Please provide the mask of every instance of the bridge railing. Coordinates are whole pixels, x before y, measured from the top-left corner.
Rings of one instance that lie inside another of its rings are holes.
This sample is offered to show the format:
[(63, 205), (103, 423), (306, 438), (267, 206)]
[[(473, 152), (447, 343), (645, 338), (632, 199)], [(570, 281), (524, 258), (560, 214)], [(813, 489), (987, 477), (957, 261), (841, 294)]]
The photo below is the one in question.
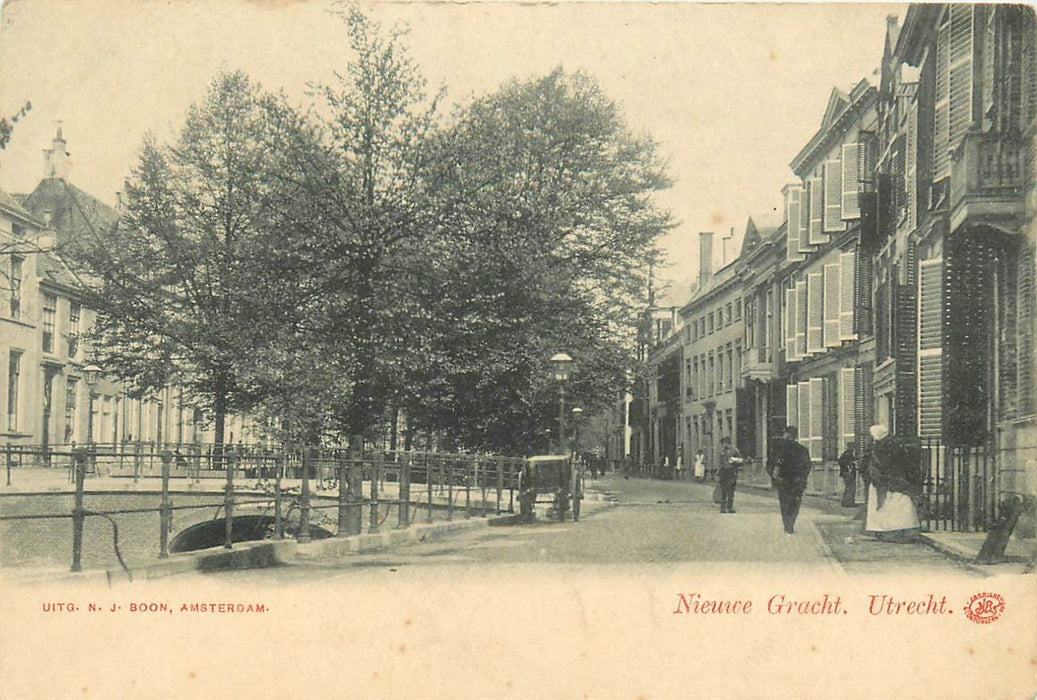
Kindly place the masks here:
[[(148, 556), (168, 557), (174, 512), (211, 509), (210, 523), (223, 519), (222, 540), (210, 543), (228, 548), (245, 539), (256, 539), (235, 528), (236, 516), (250, 516), (270, 525), (274, 539), (293, 537), (304, 543), (316, 536), (346, 536), (378, 532), (382, 527), (409, 528), (412, 523), (514, 512), (518, 475), (523, 459), (477, 454), (457, 454), (382, 450), (356, 453), (342, 448), (304, 447), (289, 449), (255, 445), (128, 445), (66, 446), (59, 448), (7, 444), (3, 449), (6, 487), (0, 496), (19, 496), (32, 501), (31, 512), (8, 514), (0, 507), (0, 521), (72, 518), (72, 571), (81, 570), (84, 524), (106, 519), (111, 525), (115, 555), (126, 569), (119, 547), (119, 521), (123, 522), (122, 539), (155, 541), (154, 537), (142, 538), (135, 530), (154, 528), (152, 517), (158, 513), (157, 543)], [(90, 508), (90, 499), (129, 495), (159, 496), (159, 504), (141, 508)], [(62, 509), (59, 498), (74, 495), (72, 510)], [(191, 506), (173, 502), (191, 500)]]

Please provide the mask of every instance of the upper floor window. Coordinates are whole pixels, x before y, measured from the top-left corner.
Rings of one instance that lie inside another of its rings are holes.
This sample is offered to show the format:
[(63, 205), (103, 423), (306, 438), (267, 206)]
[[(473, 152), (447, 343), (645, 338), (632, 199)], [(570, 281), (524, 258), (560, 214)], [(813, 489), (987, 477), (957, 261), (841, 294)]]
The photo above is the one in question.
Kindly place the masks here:
[(42, 328), (42, 347), (45, 352), (54, 352), (54, 336), (55, 328), (57, 299), (55, 295), (51, 294), (44, 294), (43, 299)]
[(68, 357), (75, 358), (78, 351), (78, 342), (80, 330), (81, 304), (75, 302), (71, 302), (69, 308), (68, 343)]
[(740, 321), (742, 317), (742, 302), (741, 298), (737, 298), (734, 303), (734, 321)]
[(20, 318), (21, 303), (21, 290), (23, 271), (23, 258), (16, 256), (11, 256), (10, 261), (10, 315), (12, 319), (17, 320)]
[(731, 325), (733, 318), (733, 312), (732, 303), (728, 303), (725, 307), (724, 312), (725, 325)]
[(711, 333), (714, 331), (714, 315), (712, 312), (707, 316), (708, 320), (708, 332)]

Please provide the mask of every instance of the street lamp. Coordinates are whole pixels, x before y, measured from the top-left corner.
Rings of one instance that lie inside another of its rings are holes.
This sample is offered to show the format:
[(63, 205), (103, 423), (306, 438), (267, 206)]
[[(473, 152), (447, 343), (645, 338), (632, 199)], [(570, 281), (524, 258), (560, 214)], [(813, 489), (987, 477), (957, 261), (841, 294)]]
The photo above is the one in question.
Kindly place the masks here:
[(85, 514), (83, 503), (84, 481), (87, 459), (92, 459), (93, 431), (93, 414), (94, 388), (100, 376), (102, 369), (93, 363), (81, 369), (88, 388), (89, 403), (88, 408), (88, 454), (79, 453), (74, 456), (74, 465), (75, 489), (73, 513), (73, 558), (71, 568), (72, 573), (82, 571), (81, 562), (83, 531)]
[(102, 369), (95, 364), (91, 363), (82, 369), (85, 381), (88, 387), (88, 395), (89, 399), (88, 412), (88, 445), (93, 444), (93, 405), (95, 397), (95, 393), (94, 389), (99, 379)]
[(558, 353), (551, 357), (550, 361), (552, 365), (555, 379), (559, 385), (559, 451), (564, 455), (566, 451), (565, 426), (565, 385), (569, 377), (569, 373), (572, 362), (572, 358), (568, 355), (564, 353)]

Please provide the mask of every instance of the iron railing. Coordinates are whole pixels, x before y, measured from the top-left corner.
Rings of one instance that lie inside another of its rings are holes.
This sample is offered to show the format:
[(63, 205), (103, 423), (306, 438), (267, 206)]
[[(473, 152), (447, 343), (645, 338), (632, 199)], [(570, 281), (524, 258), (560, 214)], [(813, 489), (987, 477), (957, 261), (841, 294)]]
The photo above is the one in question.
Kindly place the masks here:
[[(0, 521), (57, 518), (72, 518), (72, 571), (82, 569), (83, 530), (88, 518), (97, 516), (112, 523), (114, 553), (129, 574), (119, 548), (119, 529), (112, 515), (157, 513), (159, 517), (158, 557), (168, 557), (173, 511), (189, 509), (213, 509), (212, 521), (226, 516), (224, 547), (231, 548), (235, 541), (233, 522), (236, 507), (273, 515), (275, 540), (293, 533), (299, 542), (308, 542), (314, 517), (339, 537), (378, 532), (395, 510), (397, 528), (409, 528), (416, 514), (423, 513), (425, 521), (513, 511), (522, 459), (489, 455), (391, 451), (354, 452), (343, 448), (305, 447), (290, 449), (253, 445), (126, 444), (60, 448), (8, 444), (4, 448), (5, 484), (31, 488), (41, 477), (49, 486), (43, 491), (0, 494), (36, 499), (74, 496), (71, 512), (52, 509), (43, 513), (0, 515)], [(160, 496), (160, 505), (143, 508), (89, 509), (89, 499), (99, 496), (123, 495), (137, 492)], [(53, 489), (54, 478), (66, 468), (72, 489)], [(203, 503), (174, 506), (172, 496), (189, 494)], [(139, 484), (130, 492), (125, 488), (130, 479)]]

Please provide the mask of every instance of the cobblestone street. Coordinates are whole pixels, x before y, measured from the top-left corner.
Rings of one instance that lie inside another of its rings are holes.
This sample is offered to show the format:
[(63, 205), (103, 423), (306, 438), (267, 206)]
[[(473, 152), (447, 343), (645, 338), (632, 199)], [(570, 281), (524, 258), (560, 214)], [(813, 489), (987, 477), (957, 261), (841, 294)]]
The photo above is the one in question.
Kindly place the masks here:
[(722, 515), (711, 501), (712, 485), (632, 479), (611, 475), (592, 484), (602, 501), (586, 503), (579, 523), (550, 521), (541, 510), (535, 524), (475, 529), (443, 541), (412, 544), (386, 551), (320, 560), (271, 569), (221, 572), (210, 576), (242, 582), (322, 581), (338, 577), (405, 576), (433, 567), (467, 570), (501, 568), (517, 565), (545, 569), (646, 566), (676, 569), (691, 565), (701, 574), (726, 572), (743, 568), (757, 573), (773, 569), (776, 575), (819, 574), (958, 574), (975, 577), (981, 574), (959, 565), (924, 544), (901, 545), (877, 542), (859, 535), (861, 521), (853, 520), (853, 510), (838, 514), (828, 513), (833, 509), (805, 501), (794, 536), (784, 536), (774, 494), (760, 491), (737, 493), (735, 515)]

